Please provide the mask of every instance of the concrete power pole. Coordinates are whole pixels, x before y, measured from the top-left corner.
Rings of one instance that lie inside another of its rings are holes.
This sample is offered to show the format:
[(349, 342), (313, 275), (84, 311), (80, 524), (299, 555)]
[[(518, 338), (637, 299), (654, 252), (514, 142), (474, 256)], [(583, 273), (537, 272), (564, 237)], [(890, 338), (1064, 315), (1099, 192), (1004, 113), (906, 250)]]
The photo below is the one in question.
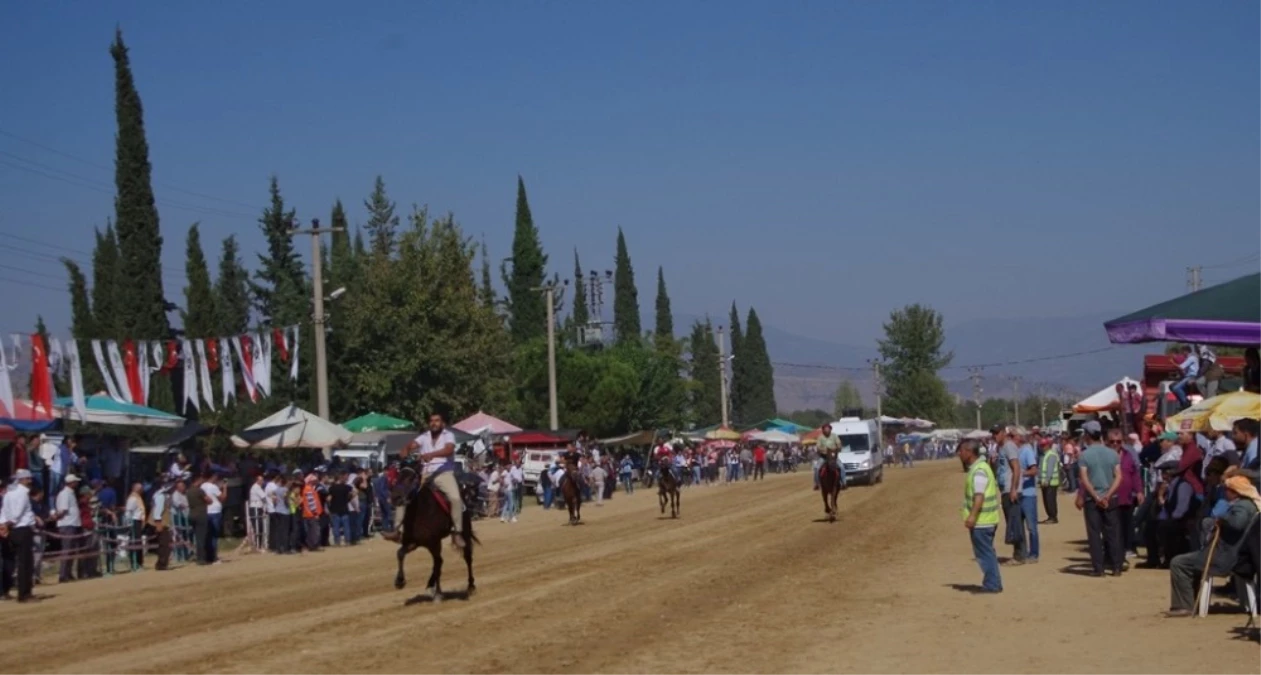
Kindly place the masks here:
[(982, 377), (982, 369), (978, 367), (976, 368), (969, 368), (970, 376), (973, 386), (973, 401), (976, 407), (976, 428), (981, 430), (982, 424), (982, 400), (981, 396), (983, 392), (981, 383)]
[(718, 366), (720, 372), (721, 394), (721, 423), (723, 428), (729, 428), (728, 392), (727, 369), (727, 359), (725, 351), (725, 335), (723, 326), (719, 326), (717, 330), (719, 355)]
[(868, 360), (873, 369), (873, 386), (876, 399), (876, 412), (879, 441), (883, 447), (884, 442), (882, 418), (883, 416), (882, 410), (883, 384), (881, 372), (881, 364), (879, 360)]
[(1195, 292), (1201, 290), (1202, 286), (1202, 266), (1193, 266), (1187, 268), (1187, 283), (1189, 292)]
[[(549, 397), (549, 429), (555, 431), (559, 429), (558, 412), (556, 360), (555, 349), (555, 303), (558, 297), (563, 297), (564, 286), (558, 288), (555, 283), (550, 282), (542, 286), (531, 290), (541, 292), (545, 295), (548, 347), (548, 375)], [(563, 285), (569, 284), (567, 278)]]
[(1047, 406), (1046, 395), (1046, 388), (1044, 384), (1039, 384), (1039, 401), (1041, 409), (1041, 425), (1044, 429), (1047, 425), (1046, 416), (1046, 410)]
[(322, 271), (321, 234), (339, 232), (345, 228), (320, 228), (318, 219), (312, 219), (310, 229), (295, 228), (290, 230), (289, 235), (311, 235), (312, 247), (313, 291), (313, 315), (316, 367), (317, 414), (324, 419), (329, 419), (330, 415), (328, 396), (327, 367), (324, 302)]
[(1015, 426), (1020, 426), (1020, 413), (1019, 390), (1019, 386), (1022, 378), (1018, 376), (1008, 378), (1012, 381), (1013, 389), (1014, 421)]

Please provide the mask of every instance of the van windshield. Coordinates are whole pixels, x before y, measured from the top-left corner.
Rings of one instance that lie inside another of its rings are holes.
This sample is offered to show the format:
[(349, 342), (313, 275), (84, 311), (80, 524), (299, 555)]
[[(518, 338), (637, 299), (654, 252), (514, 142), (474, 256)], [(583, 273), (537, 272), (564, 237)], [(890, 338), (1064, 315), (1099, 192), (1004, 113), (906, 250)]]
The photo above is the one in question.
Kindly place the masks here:
[(851, 435), (840, 435), (841, 452), (847, 452), (864, 453), (870, 451), (868, 434), (853, 434)]

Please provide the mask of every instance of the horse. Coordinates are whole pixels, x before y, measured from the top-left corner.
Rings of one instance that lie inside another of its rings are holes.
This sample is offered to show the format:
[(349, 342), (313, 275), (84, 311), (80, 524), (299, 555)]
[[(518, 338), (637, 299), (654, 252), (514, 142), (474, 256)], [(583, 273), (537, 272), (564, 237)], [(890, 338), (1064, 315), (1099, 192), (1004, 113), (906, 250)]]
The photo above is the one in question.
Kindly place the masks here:
[(663, 516), (668, 502), (671, 509), (671, 518), (678, 518), (680, 511), (680, 495), (679, 484), (673, 472), (668, 466), (661, 465), (658, 472), (659, 501)]
[(829, 522), (834, 522), (837, 517), (837, 500), (841, 485), (840, 467), (836, 464), (825, 461), (819, 470), (819, 478), (820, 492), (822, 496), (827, 517)]
[(577, 469), (568, 469), (562, 476), (559, 486), (562, 498), (568, 511), (570, 525), (578, 525), (581, 521), (582, 490), (578, 482)]
[[(426, 588), (434, 602), (442, 602), (440, 579), (443, 564), (442, 543), (453, 531), (454, 523), (449, 504), (427, 480), (416, 487), (419, 475), (410, 467), (403, 467), (390, 497), (396, 507), (406, 503), (402, 519), (397, 557), (398, 568), (394, 583), (395, 589), (403, 589), (406, 585), (404, 570), (404, 560), (408, 553), (419, 548), (426, 548), (432, 556), (433, 566)], [(473, 543), (480, 543), (472, 529), (473, 512), (467, 508), (461, 515), (465, 541), (463, 556), (468, 570), (467, 593), (470, 597), (476, 590), (473, 572)], [(461, 496), (466, 504), (474, 504), (476, 499), (476, 486), (460, 483)]]

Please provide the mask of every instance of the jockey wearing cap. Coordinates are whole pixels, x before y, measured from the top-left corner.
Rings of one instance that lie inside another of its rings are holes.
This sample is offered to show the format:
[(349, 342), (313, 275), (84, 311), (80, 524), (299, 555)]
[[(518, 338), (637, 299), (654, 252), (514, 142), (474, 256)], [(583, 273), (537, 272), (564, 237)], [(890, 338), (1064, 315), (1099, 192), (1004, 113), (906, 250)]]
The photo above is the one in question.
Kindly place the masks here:
[(674, 461), (675, 452), (671, 445), (664, 439), (655, 449), (653, 453), (653, 458), (658, 464), (659, 470), (670, 472), (677, 484), (681, 481), (681, 477), (677, 467)]

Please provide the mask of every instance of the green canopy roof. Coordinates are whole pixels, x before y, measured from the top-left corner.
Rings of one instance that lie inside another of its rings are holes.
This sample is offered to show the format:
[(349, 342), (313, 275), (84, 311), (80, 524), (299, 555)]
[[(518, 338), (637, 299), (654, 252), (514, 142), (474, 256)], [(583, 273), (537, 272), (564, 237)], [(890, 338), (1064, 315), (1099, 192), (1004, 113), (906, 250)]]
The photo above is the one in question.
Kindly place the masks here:
[(372, 412), (345, 422), (341, 426), (354, 433), (381, 431), (408, 430), (415, 429), (414, 424), (406, 420), (375, 412)]
[(1261, 341), (1261, 273), (1249, 275), (1160, 303), (1105, 323), (1110, 341), (1114, 343), (1134, 343), (1164, 341), (1235, 345), (1255, 345)]

